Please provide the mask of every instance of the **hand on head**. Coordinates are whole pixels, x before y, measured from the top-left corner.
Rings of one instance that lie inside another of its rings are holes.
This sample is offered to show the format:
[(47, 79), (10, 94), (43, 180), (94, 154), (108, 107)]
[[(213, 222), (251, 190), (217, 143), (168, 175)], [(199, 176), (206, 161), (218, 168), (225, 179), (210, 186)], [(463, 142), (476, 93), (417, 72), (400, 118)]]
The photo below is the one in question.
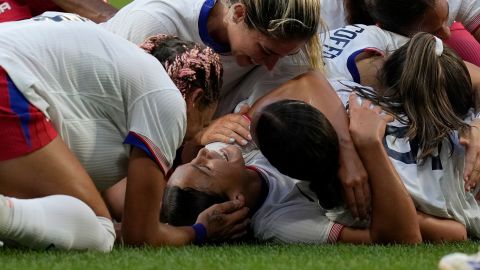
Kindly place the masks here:
[(239, 195), (233, 200), (219, 204), (215, 204), (204, 211), (198, 216), (196, 223), (201, 223), (206, 227), (208, 240), (216, 242), (239, 238), (245, 235), (250, 221), (247, 217), (249, 210), (245, 205), (245, 199), (243, 195)]

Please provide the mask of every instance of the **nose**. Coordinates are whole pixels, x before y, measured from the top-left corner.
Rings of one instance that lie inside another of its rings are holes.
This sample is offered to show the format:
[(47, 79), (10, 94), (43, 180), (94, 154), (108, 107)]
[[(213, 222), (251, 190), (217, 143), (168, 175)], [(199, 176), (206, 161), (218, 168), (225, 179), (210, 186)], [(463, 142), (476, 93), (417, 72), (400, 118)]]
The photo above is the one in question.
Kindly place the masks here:
[(270, 72), (272, 70), (278, 61), (280, 57), (278, 56), (271, 56), (267, 58), (266, 58), (264, 62), (264, 64)]
[(440, 31), (437, 32), (436, 35), (437, 36), (443, 40), (445, 40), (449, 39), (451, 34), (450, 29), (450, 27), (448, 25), (444, 24), (440, 30)]

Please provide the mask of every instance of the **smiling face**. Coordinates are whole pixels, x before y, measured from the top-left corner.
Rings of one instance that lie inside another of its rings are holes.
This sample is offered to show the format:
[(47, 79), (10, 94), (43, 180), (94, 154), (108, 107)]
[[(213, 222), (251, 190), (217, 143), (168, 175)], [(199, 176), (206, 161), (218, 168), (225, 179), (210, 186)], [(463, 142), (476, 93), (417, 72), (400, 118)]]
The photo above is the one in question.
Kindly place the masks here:
[(214, 194), (233, 199), (241, 192), (247, 178), (248, 178), (243, 157), (239, 148), (235, 146), (230, 146), (220, 150), (221, 154), (215, 151), (210, 151), (204, 148), (200, 150), (196, 158), (189, 163), (179, 166), (170, 177), (168, 183), (169, 186), (177, 186), (181, 188), (192, 188), (201, 191)]
[(231, 50), (232, 55), (235, 56), (238, 65), (242, 66), (255, 65), (263, 65), (269, 70), (271, 71), (280, 58), (297, 53), (305, 45), (306, 40), (292, 39), (284, 40), (270, 37), (253, 28), (249, 28), (245, 22), (245, 7), (241, 4), (237, 4), (231, 8), (232, 12), (231, 17), (225, 17), (228, 40)]

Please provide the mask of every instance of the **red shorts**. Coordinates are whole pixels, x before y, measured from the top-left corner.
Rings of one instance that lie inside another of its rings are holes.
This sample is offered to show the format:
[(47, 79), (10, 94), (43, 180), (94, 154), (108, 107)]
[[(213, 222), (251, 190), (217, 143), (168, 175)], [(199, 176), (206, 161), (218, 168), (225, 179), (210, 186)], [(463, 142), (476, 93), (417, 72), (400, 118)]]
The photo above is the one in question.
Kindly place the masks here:
[(0, 67), (0, 161), (12, 159), (28, 154), (37, 150), (48, 144), (57, 136), (57, 132), (53, 126), (43, 113), (31, 104), (28, 101), (18, 89), (3, 68)]
[(21, 20), (31, 18), (32, 16), (29, 8), (28, 5), (20, 3), (14, 0), (6, 0), (4, 1), (0, 1), (0, 22), (4, 22)]

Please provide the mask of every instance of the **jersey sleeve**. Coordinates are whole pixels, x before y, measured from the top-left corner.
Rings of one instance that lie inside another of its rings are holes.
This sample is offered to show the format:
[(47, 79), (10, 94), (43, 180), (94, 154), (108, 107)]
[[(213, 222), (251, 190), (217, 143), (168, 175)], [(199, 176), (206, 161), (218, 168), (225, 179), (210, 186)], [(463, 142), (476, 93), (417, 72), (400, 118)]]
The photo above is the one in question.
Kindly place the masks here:
[(314, 203), (310, 203), (303, 205), (297, 205), (297, 207), (291, 207), (276, 217), (269, 220), (267, 224), (263, 224), (263, 229), (255, 231), (255, 237), (259, 238), (259, 239), (285, 243), (313, 243), (317, 244), (326, 243), (336, 243), (344, 226), (338, 223), (330, 221), (325, 215), (324, 210)]
[(124, 142), (145, 151), (157, 164), (165, 174), (171, 168), (177, 149), (181, 146), (186, 130), (186, 107), (183, 99), (178, 90), (163, 90), (152, 92), (138, 99), (129, 110), (128, 129), (128, 133)]
[(109, 25), (106, 25), (107, 28), (114, 31), (117, 34), (138, 45), (140, 44), (148, 37), (159, 34), (177, 35), (175, 26), (171, 23), (170, 24), (167, 17), (164, 22), (160, 20), (148, 12), (141, 10), (136, 10), (131, 12), (127, 16), (123, 16), (120, 20), (116, 20)]
[(473, 33), (477, 31), (480, 25), (480, 1), (476, 0), (455, 0), (457, 1), (461, 1), (460, 7), (457, 15), (455, 20), (461, 22), (469, 32)]

